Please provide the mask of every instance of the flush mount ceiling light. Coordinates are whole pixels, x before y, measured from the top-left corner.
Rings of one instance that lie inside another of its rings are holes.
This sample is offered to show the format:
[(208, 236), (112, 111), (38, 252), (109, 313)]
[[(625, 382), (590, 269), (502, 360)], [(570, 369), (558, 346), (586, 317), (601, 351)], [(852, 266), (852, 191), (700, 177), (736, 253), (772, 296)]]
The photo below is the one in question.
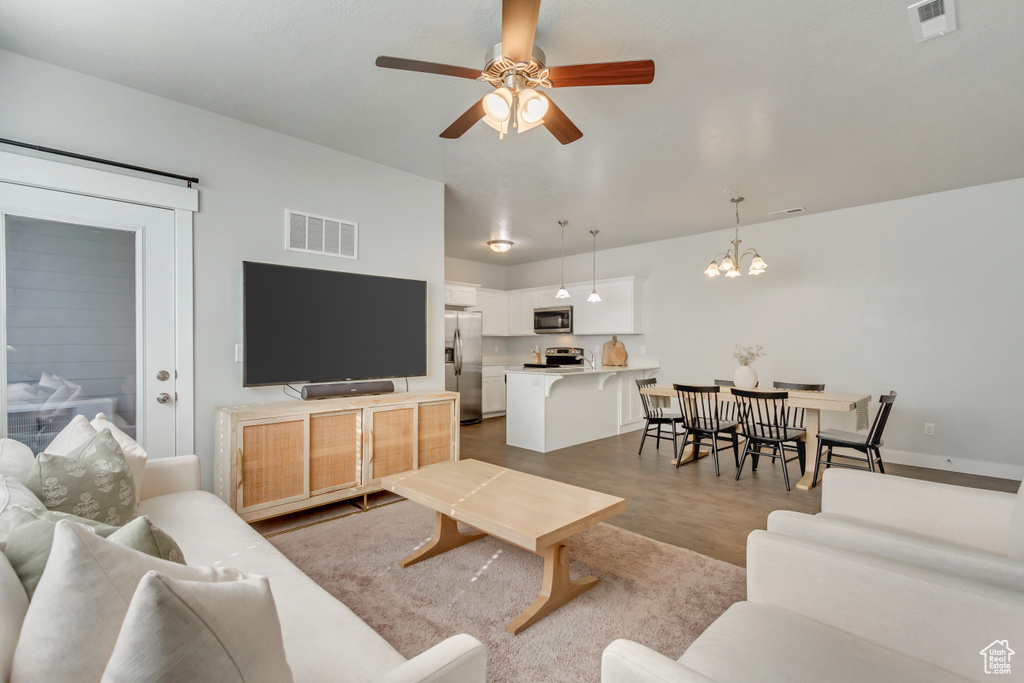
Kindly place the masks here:
[(564, 284), (564, 232), (565, 228), (568, 224), (568, 220), (559, 220), (558, 223), (561, 229), (561, 285), (555, 296), (558, 299), (564, 299), (571, 298), (571, 295)]
[(503, 253), (510, 250), (514, 243), (508, 240), (492, 240), (487, 242), (487, 243), (491, 250), (497, 253)]
[[(717, 255), (704, 272), (707, 276), (712, 278), (718, 276), (720, 271), (727, 277), (732, 278), (741, 276), (742, 259), (749, 255), (753, 255), (748, 274), (753, 275), (758, 275), (764, 272), (768, 266), (755, 249), (748, 249), (741, 253), (739, 249), (741, 242), (738, 236), (739, 217), (738, 212), (739, 203), (743, 201), (744, 197), (737, 197), (729, 200), (735, 205), (736, 217), (736, 230), (735, 239), (731, 242), (733, 248)], [(717, 260), (719, 256), (723, 257), (720, 264)]]
[(595, 229), (589, 231), (593, 238), (593, 289), (587, 300), (587, 301), (592, 303), (601, 302), (601, 298), (596, 290), (596, 237), (599, 233), (599, 230)]

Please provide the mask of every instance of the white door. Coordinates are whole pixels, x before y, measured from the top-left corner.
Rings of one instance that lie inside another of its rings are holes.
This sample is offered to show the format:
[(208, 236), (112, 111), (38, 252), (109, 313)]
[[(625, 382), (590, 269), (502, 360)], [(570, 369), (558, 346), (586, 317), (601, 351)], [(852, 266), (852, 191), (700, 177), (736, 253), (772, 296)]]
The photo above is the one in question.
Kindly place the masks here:
[(27, 444), (37, 453), (77, 414), (93, 419), (100, 412), (142, 444), (152, 458), (175, 456), (175, 258), (174, 211), (0, 182), (0, 278), (3, 282), (2, 360), (0, 367), (0, 408), (6, 417), (3, 434)]

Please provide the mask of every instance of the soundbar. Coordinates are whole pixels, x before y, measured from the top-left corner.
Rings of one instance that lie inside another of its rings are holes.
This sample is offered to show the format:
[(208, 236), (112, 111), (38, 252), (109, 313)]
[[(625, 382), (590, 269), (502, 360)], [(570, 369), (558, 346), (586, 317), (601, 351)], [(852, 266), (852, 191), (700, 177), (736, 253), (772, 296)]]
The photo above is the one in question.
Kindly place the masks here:
[(394, 383), (388, 380), (348, 383), (338, 383), (302, 386), (300, 393), (303, 400), (308, 400), (337, 397), (372, 394), (394, 393)]

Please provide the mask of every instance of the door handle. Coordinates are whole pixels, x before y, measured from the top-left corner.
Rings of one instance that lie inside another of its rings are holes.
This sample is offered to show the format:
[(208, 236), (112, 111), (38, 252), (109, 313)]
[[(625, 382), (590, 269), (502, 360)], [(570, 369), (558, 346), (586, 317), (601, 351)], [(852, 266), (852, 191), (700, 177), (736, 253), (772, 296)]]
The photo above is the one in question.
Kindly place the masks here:
[(168, 393), (164, 392), (157, 395), (156, 399), (158, 403), (165, 404), (170, 402), (171, 398)]
[(455, 357), (455, 375), (461, 375), (462, 369), (462, 349), (461, 334), (459, 329), (456, 329), (454, 335)]

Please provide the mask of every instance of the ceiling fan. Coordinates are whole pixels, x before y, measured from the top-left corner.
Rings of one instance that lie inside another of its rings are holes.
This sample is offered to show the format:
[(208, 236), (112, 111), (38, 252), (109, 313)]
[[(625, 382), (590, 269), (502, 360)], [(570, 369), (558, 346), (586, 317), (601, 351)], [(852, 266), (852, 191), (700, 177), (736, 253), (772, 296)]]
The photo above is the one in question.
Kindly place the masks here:
[(655, 68), (654, 61), (646, 60), (547, 67), (545, 54), (534, 42), (541, 0), (502, 0), (502, 41), (486, 53), (484, 71), (458, 66), (379, 55), (375, 63), (379, 67), (459, 77), (487, 82), (495, 88), (478, 101), (439, 135), (443, 138), (458, 139), (480, 119), (498, 131), (501, 138), (508, 133), (509, 126), (521, 132), (542, 124), (564, 145), (578, 140), (583, 134), (551, 99), (537, 90), (541, 87), (550, 88), (605, 85), (648, 84), (653, 81)]

